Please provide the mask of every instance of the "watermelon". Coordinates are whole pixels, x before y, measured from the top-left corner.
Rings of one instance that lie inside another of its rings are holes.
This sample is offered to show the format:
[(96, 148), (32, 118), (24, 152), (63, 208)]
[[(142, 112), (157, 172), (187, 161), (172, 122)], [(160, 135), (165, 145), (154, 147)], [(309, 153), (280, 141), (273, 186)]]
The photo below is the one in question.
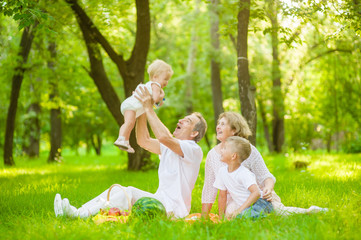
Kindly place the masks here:
[(153, 198), (147, 197), (142, 197), (136, 201), (132, 207), (132, 216), (134, 217), (147, 218), (153, 218), (157, 216), (166, 216), (166, 210), (163, 204), (158, 200)]

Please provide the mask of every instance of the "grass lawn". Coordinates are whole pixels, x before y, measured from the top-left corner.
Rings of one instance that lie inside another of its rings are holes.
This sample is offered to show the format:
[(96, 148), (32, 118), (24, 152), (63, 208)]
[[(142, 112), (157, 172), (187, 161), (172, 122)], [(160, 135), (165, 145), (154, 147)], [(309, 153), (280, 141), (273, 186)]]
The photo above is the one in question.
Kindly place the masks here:
[[(46, 164), (46, 158), (42, 157), (36, 160), (16, 159), (17, 167), (5, 168), (0, 164), (0, 239), (118, 239), (122, 238), (137, 239), (361, 239), (361, 155), (325, 154), (265, 156), (266, 164), (277, 179), (275, 190), (286, 206), (294, 206), (306, 208), (312, 205), (330, 208), (329, 212), (310, 215), (301, 214), (288, 216), (279, 216), (272, 214), (268, 217), (257, 221), (248, 220), (244, 221), (237, 220), (216, 224), (209, 222), (199, 222), (192, 224), (186, 222), (156, 219), (148, 222), (130, 222), (126, 224), (120, 224), (108, 223), (100, 225), (94, 224), (91, 219), (85, 220), (77, 219), (55, 218), (53, 207), (54, 195), (59, 192), (64, 197), (69, 198), (71, 204), (77, 207), (96, 196), (114, 183), (119, 183), (125, 186), (130, 185), (151, 192), (155, 192), (158, 184), (157, 171), (151, 170), (144, 172), (130, 172), (126, 170), (126, 160), (122, 154), (99, 156), (64, 156), (63, 163), (51, 165)], [(191, 213), (200, 212), (201, 208), (201, 194), (204, 177), (204, 161), (193, 193)], [(311, 163), (307, 169), (295, 169), (291, 163), (295, 160), (307, 161)], [(211, 211), (217, 213), (216, 205)]]

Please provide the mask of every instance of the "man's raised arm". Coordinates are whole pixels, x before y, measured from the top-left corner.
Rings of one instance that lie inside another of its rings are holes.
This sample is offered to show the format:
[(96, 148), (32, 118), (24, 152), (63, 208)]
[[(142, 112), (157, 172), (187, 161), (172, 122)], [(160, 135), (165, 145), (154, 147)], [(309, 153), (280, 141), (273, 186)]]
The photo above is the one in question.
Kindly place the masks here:
[(138, 145), (150, 152), (154, 153), (159, 155), (161, 153), (160, 150), (160, 144), (158, 140), (150, 137), (149, 132), (147, 125), (146, 115), (142, 113), (142, 115), (138, 117), (136, 127), (136, 136)]
[[(140, 91), (136, 91), (139, 96), (140, 97), (136, 96), (136, 97), (142, 104), (144, 108), (147, 119), (151, 127), (154, 134), (158, 141), (166, 146), (174, 152), (179, 155), (183, 157), (184, 157), (184, 155), (179, 143), (177, 139), (174, 138), (168, 129), (160, 120), (156, 114), (153, 109), (153, 105), (152, 98), (148, 90), (145, 88), (140, 87)], [(147, 133), (149, 134), (148, 130)]]

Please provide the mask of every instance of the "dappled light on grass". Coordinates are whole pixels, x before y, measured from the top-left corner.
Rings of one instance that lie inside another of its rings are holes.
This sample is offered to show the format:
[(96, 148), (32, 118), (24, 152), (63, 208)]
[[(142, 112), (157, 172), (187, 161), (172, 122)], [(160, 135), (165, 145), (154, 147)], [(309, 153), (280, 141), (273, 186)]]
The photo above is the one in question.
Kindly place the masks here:
[[(109, 223), (97, 225), (90, 219), (79, 219), (55, 218), (53, 207), (54, 197), (57, 192), (69, 199), (72, 205), (79, 207), (102, 192), (114, 183), (119, 183), (125, 186), (133, 186), (149, 192), (155, 192), (158, 185), (158, 178), (156, 170), (141, 172), (127, 171), (125, 165), (118, 156), (112, 157), (68, 157), (62, 164), (48, 165), (44, 160), (42, 164), (34, 162), (21, 163), (15, 167), (0, 169), (0, 239), (112, 239), (117, 238), (136, 239), (287, 239), (354, 239), (361, 234), (359, 226), (360, 218), (360, 169), (361, 155), (334, 155), (311, 154), (295, 156), (275, 155), (265, 157), (268, 166), (277, 179), (275, 189), (286, 206), (291, 206), (307, 208), (312, 205), (330, 208), (330, 212), (310, 215), (302, 214), (283, 216), (272, 214), (266, 218), (255, 221), (229, 221), (218, 224), (213, 224), (209, 222), (196, 222), (192, 224), (183, 221), (157, 220), (146, 222), (130, 222), (126, 224)], [(201, 211), (201, 197), (204, 178), (204, 160), (192, 196), (192, 206), (191, 213), (197, 213)], [(295, 160), (311, 162), (308, 168), (296, 169), (293, 164)], [(212, 209), (212, 213), (217, 213), (217, 202)]]
[(8, 168), (10, 169), (6, 169), (0, 170), (0, 177), (6, 177), (6, 178), (19, 176), (20, 175), (29, 175), (38, 174), (43, 175), (48, 174), (52, 172), (54, 172), (49, 169), (40, 169), (22, 168)]
[(334, 156), (328, 155), (324, 155), (317, 159), (311, 159), (311, 164), (308, 169), (310, 172), (314, 173), (316, 178), (328, 178), (342, 180), (344, 181), (349, 180), (353, 180), (358, 179), (361, 175), (361, 163), (360, 155), (342, 155)]
[[(0, 170), (0, 177), (16, 177), (20, 175), (34, 175), (36, 174), (43, 175), (55, 173), (60, 171), (58, 167), (49, 166), (51, 167), (45, 168), (12, 168)], [(96, 172), (100, 170), (104, 170), (110, 168), (109, 166), (105, 165), (83, 165), (81, 166), (73, 166), (66, 168), (66, 173), (67, 172), (72, 172), (74, 173), (87, 171), (90, 172)], [(113, 166), (112, 169), (121, 170), (121, 166)], [(65, 171), (64, 169), (61, 169), (61, 171)]]

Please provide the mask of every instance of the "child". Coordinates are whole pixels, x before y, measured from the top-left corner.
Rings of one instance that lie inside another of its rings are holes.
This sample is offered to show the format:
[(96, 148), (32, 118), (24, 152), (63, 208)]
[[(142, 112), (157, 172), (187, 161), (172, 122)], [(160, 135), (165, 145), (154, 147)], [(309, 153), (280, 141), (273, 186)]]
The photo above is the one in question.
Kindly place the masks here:
[(227, 213), (227, 219), (238, 218), (257, 218), (262, 216), (266, 213), (273, 211), (273, 208), (271, 203), (261, 198), (261, 191), (257, 185), (255, 175), (241, 164), (245, 160), (250, 156), (251, 148), (249, 141), (241, 137), (233, 136), (226, 139), (225, 145), (223, 149), (221, 149), (221, 161), (226, 163), (228, 165), (220, 168), (213, 186), (220, 190), (218, 202), (219, 206), (219, 215), (222, 219), (225, 213), (227, 198), (227, 190), (233, 199), (239, 207), (235, 212)]
[[(144, 113), (143, 105), (138, 101), (134, 95), (136, 94), (134, 90), (133, 95), (124, 100), (121, 106), (121, 112), (124, 117), (124, 124), (120, 127), (118, 139), (114, 143), (115, 146), (119, 147), (119, 149), (124, 150), (130, 153), (134, 153), (134, 149), (129, 145), (129, 139), (131, 132), (134, 127), (137, 118)], [(148, 89), (148, 90), (152, 96), (154, 102), (157, 106), (161, 106), (165, 95), (163, 89), (167, 85), (169, 80), (173, 74), (173, 71), (170, 65), (161, 60), (156, 60), (148, 66), (149, 81), (145, 84), (139, 84), (136, 89), (136, 90), (141, 86)]]

